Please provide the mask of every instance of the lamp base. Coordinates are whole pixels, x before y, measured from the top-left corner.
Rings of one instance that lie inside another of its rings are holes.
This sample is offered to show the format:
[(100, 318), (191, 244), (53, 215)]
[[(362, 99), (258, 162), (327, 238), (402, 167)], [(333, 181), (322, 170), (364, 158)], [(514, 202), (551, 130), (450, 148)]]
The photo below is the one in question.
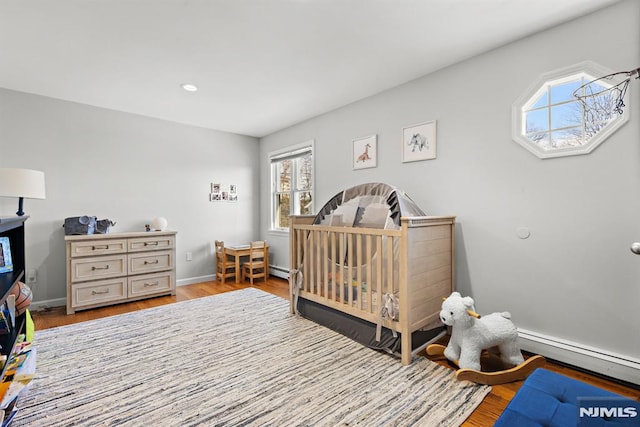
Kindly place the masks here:
[(18, 211), (15, 213), (19, 216), (23, 216), (24, 214), (23, 207), (23, 203), (24, 199), (23, 197), (19, 197), (19, 202)]

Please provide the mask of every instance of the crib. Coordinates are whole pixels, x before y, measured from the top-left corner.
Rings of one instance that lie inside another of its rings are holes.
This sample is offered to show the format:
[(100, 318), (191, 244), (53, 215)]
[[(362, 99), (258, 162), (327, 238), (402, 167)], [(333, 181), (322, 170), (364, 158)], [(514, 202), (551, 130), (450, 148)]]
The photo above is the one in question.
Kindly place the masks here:
[[(299, 312), (302, 306), (311, 317), (322, 318), (329, 312), (330, 321), (343, 332), (348, 331), (356, 335), (369, 335), (363, 341), (375, 342), (386, 336), (396, 337), (402, 365), (410, 364), (415, 353), (428, 343), (442, 336), (445, 330), (439, 319), (442, 300), (454, 290), (454, 248), (455, 216), (426, 216), (398, 217), (398, 229), (389, 229), (335, 225), (313, 225), (315, 216), (291, 216), (290, 221), (290, 308), (292, 313)], [(415, 345), (419, 334), (427, 336), (427, 342)]]

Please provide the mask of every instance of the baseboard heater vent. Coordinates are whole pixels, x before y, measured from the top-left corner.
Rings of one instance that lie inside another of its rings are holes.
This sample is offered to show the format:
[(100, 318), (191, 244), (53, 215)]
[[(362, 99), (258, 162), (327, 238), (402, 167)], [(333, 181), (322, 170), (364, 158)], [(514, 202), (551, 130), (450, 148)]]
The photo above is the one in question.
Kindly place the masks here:
[(269, 268), (269, 274), (280, 278), (287, 279), (289, 278), (289, 270), (290, 269), (279, 266), (274, 265), (270, 265)]
[(521, 348), (526, 351), (543, 355), (549, 358), (563, 362), (576, 367), (635, 384), (640, 386), (640, 360), (631, 356), (619, 354), (605, 349), (598, 348), (524, 329), (518, 327)]

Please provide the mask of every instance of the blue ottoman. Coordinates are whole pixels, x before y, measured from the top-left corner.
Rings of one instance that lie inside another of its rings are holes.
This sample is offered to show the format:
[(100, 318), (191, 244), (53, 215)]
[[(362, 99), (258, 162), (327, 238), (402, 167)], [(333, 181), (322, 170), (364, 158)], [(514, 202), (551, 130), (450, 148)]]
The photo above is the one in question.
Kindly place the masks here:
[(640, 426), (640, 403), (616, 394), (548, 370), (539, 368), (528, 377), (494, 425), (505, 427), (538, 427), (542, 426), (557, 427), (565, 426), (569, 427), (614, 426)]

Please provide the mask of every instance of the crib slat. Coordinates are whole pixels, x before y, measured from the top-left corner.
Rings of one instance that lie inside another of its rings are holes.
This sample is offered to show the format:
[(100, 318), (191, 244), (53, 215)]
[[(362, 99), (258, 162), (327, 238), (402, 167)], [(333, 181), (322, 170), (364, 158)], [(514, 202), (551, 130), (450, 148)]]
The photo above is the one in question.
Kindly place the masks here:
[(356, 291), (355, 289), (356, 297), (356, 301), (358, 308), (362, 309), (363, 304), (362, 297), (362, 285), (363, 281), (362, 274), (362, 252), (363, 248), (362, 241), (362, 235), (357, 233), (356, 238)]
[(312, 293), (313, 283), (313, 271), (314, 266), (313, 253), (313, 245), (314, 233), (310, 232), (308, 237), (307, 244), (307, 249), (305, 253), (305, 258), (308, 264), (308, 270), (304, 270), (308, 273), (306, 275), (307, 277), (307, 291)]
[(347, 252), (348, 258), (347, 264), (348, 266), (348, 277), (346, 278), (345, 290), (348, 296), (347, 300), (350, 307), (353, 305), (353, 293), (351, 289), (352, 288), (353, 274), (353, 233), (346, 233), (348, 253)]
[(316, 283), (315, 294), (320, 295), (322, 287), (322, 280), (321, 276), (322, 272), (322, 262), (321, 257), (322, 253), (321, 246), (322, 239), (321, 235), (321, 231), (318, 231), (314, 234), (316, 235), (315, 242), (315, 249), (316, 267), (315, 271), (316, 275), (316, 278), (315, 285)]
[(393, 294), (394, 289), (393, 288), (393, 258), (394, 260), (393, 251), (393, 237), (388, 237), (386, 240), (386, 250), (387, 248), (386, 260), (387, 281), (386, 286), (386, 293)]
[(331, 266), (332, 293), (331, 300), (334, 301), (336, 300), (336, 287), (337, 289), (336, 270), (337, 251), (336, 242), (336, 232), (330, 232), (331, 238), (331, 252), (332, 256), (331, 261), (332, 259)]
[(376, 287), (377, 293), (376, 297), (377, 303), (377, 310), (381, 310), (382, 306), (383, 283), (383, 276), (382, 265), (383, 261), (382, 240), (382, 236), (376, 236), (376, 252), (378, 255), (376, 259), (376, 267), (377, 271), (376, 278)]
[(329, 232), (322, 232), (322, 242), (323, 254), (322, 261), (323, 269), (322, 267), (324, 288), (323, 295), (326, 298), (328, 298), (328, 289), (329, 285), (328, 280), (328, 237)]
[(338, 236), (339, 240), (339, 263), (340, 261), (339, 268), (339, 274), (336, 286), (337, 290), (338, 296), (344, 302), (344, 293), (342, 285), (344, 281), (345, 275), (344, 261), (345, 247), (345, 234), (341, 232)]
[(365, 307), (369, 313), (373, 313), (372, 298), (372, 265), (373, 259), (372, 248), (371, 235), (367, 235), (365, 240), (366, 244), (366, 248), (365, 259), (367, 259), (365, 280), (366, 284), (366, 292), (367, 298), (365, 302)]

